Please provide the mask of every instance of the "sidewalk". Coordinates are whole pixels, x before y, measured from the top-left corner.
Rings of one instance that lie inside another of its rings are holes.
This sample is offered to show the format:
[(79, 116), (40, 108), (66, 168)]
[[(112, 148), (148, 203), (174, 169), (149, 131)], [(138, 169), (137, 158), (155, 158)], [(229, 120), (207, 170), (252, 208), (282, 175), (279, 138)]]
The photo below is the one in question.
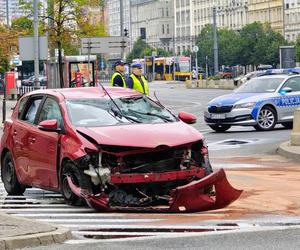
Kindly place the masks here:
[(66, 240), (71, 238), (71, 232), (67, 229), (60, 227), (44, 223), (38, 222), (31, 220), (20, 218), (8, 215), (0, 212), (0, 248), (1, 250), (21, 248), (30, 247), (34, 247), (58, 243), (62, 243)]

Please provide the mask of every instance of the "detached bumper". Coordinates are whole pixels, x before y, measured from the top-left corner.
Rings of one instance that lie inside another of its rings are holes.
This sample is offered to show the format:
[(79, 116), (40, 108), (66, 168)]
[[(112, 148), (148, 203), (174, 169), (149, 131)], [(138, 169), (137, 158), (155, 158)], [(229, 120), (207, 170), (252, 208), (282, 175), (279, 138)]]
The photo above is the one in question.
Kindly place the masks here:
[[(69, 176), (68, 179), (69, 186), (76, 195), (85, 199), (90, 206), (99, 211), (133, 211), (156, 212), (197, 212), (218, 209), (228, 206), (231, 203), (238, 199), (242, 192), (242, 190), (237, 190), (230, 185), (226, 177), (224, 170), (220, 168), (220, 170), (205, 177), (197, 181), (193, 181), (186, 185), (178, 187), (170, 191), (170, 197), (169, 206), (159, 207), (132, 207), (110, 206), (108, 195), (102, 193), (98, 195), (83, 194), (82, 190), (73, 183)], [(214, 192), (207, 194), (206, 190), (213, 188)]]

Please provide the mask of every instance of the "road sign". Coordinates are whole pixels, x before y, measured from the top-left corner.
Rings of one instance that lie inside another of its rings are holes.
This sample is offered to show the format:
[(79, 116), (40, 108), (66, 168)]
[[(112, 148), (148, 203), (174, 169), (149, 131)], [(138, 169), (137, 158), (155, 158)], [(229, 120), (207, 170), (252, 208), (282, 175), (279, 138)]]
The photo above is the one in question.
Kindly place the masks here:
[(193, 47), (193, 52), (197, 53), (199, 51), (199, 47), (196, 45), (194, 46)]
[(128, 48), (127, 43), (128, 43), (128, 39), (127, 37), (123, 37), (117, 36), (116, 37), (112, 36), (113, 37), (100, 37), (82, 38), (81, 41), (81, 46), (82, 54), (92, 54), (113, 53), (120, 53)]
[[(33, 61), (34, 59), (34, 37), (19, 37), (19, 46), (20, 60), (23, 61)], [(40, 36), (39, 39), (39, 59), (42, 60), (47, 60), (48, 58), (48, 38), (45, 36)]]

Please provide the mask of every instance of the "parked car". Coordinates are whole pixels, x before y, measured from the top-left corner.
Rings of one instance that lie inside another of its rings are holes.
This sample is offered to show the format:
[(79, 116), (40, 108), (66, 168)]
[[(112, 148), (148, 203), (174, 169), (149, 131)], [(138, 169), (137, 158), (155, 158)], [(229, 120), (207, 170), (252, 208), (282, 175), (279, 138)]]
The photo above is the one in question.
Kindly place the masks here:
[(214, 130), (218, 132), (223, 132), (227, 130), (232, 126), (253, 126), (258, 130), (271, 130), (279, 123), (288, 128), (292, 128), (294, 112), (296, 108), (300, 107), (300, 75), (268, 75), (251, 79), (237, 89), (232, 93), (218, 97), (209, 102), (206, 110), (204, 116), (206, 123)]
[(238, 198), (242, 192), (230, 186), (222, 169), (213, 173), (209, 160), (207, 148), (203, 136), (189, 124), (196, 122), (196, 116), (183, 112), (176, 116), (159, 103), (133, 90), (121, 88), (87, 87), (85, 88), (75, 88), (33, 91), (25, 95), (18, 101), (11, 118), (5, 122), (0, 151), (1, 155), (1, 175), (6, 191), (11, 195), (21, 195), (28, 187), (36, 187), (61, 192), (66, 202), (72, 205), (78, 205), (84, 200), (91, 206), (99, 210), (148, 210), (178, 212), (193, 212), (221, 208), (226, 206)]
[[(32, 76), (28, 78), (21, 81), (21, 86), (34, 86), (34, 84), (35, 76)], [(47, 77), (45, 76), (39, 76), (40, 87), (41, 86), (46, 86), (47, 84)]]
[(225, 67), (222, 72), (220, 72), (221, 79), (222, 78), (226, 79), (230, 78), (233, 78), (233, 72), (232, 68), (228, 67)]

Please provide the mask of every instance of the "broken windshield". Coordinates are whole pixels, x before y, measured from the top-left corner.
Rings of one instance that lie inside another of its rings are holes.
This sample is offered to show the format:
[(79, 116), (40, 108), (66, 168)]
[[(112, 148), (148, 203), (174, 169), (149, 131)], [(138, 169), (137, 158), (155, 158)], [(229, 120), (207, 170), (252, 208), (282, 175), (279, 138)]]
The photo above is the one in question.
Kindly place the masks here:
[(67, 100), (66, 103), (70, 119), (73, 125), (85, 127), (96, 126), (107, 126), (120, 124), (137, 123), (156, 123), (177, 121), (177, 118), (170, 112), (145, 96), (137, 96), (139, 97), (121, 98), (113, 99), (120, 109), (120, 111), (110, 99), (75, 99)]

